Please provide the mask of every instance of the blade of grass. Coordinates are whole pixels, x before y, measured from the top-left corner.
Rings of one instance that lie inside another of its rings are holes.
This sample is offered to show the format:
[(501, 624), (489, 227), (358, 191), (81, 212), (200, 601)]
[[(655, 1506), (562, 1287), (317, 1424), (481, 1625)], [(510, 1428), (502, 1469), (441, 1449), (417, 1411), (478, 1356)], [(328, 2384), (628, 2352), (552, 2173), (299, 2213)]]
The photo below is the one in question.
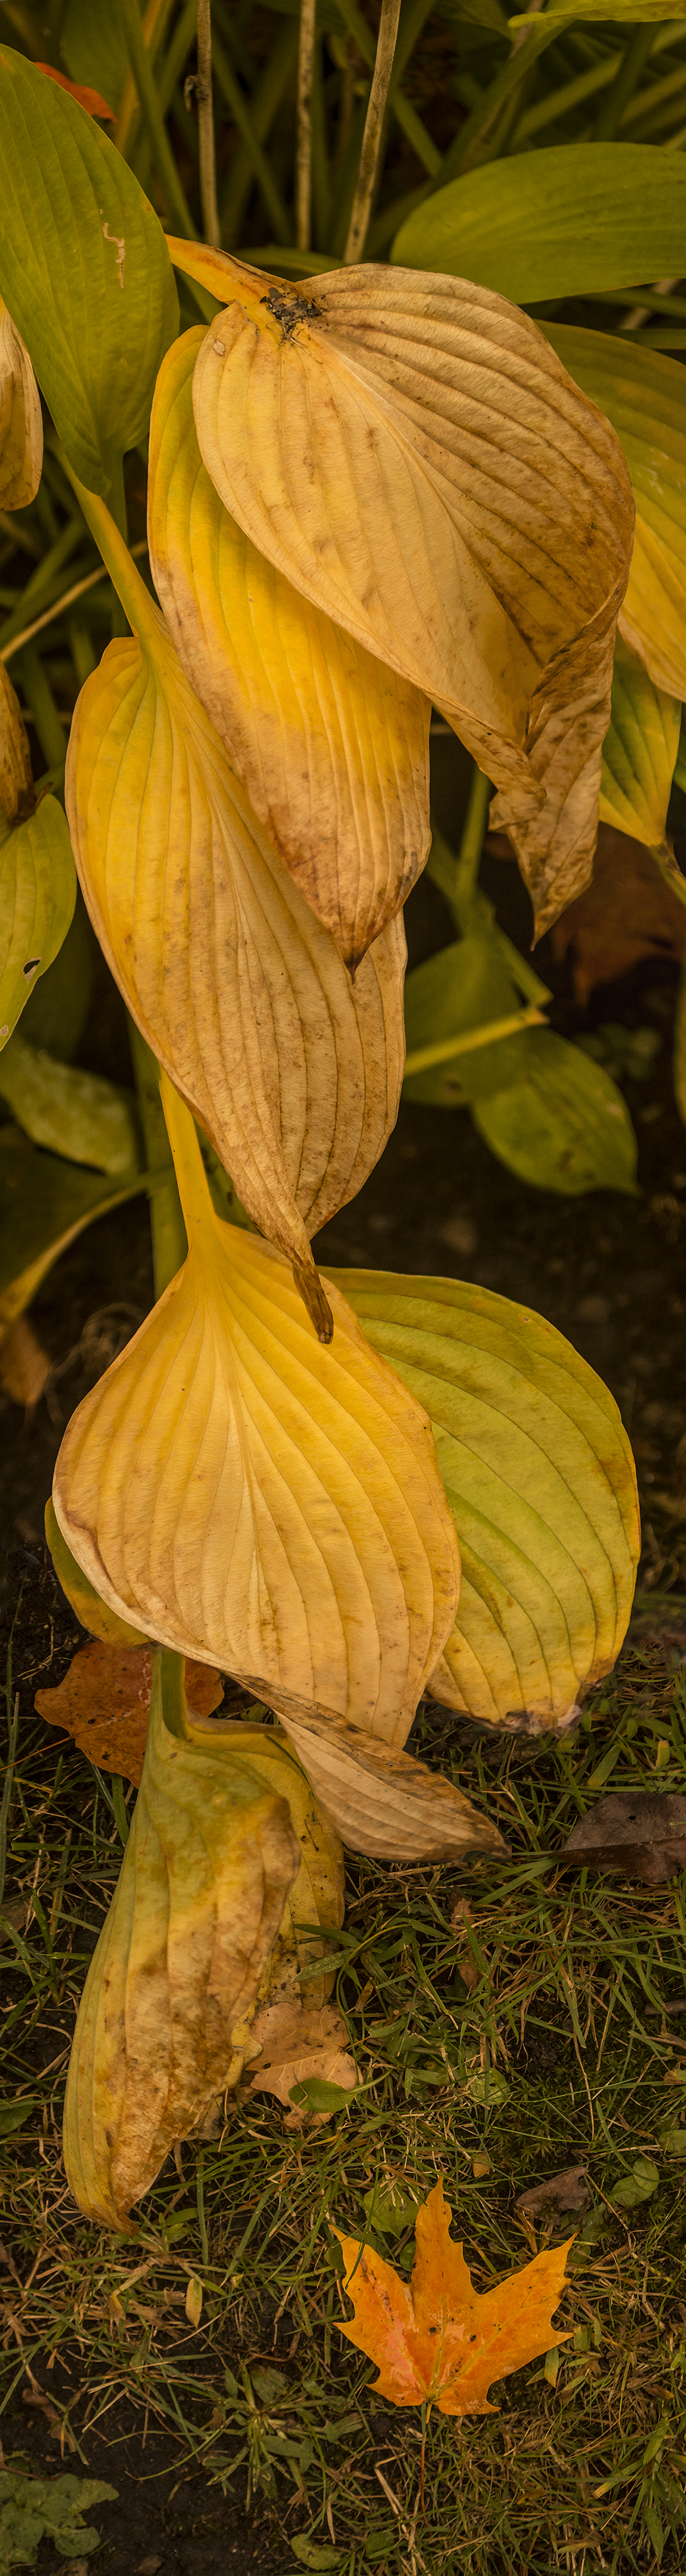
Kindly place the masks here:
[[(266, 155), (254, 129), (252, 113), (234, 73), (221, 40), (215, 31), (214, 54), (216, 76), (250, 160), (253, 176), (259, 183), (278, 240), (288, 244), (291, 237), (291, 226), (280, 191), (275, 181)], [(224, 220), (224, 212), (222, 208), (222, 225)]]
[(118, 0), (121, 24), (143, 120), (149, 136), (153, 165), (157, 171), (169, 217), (178, 233), (191, 240), (198, 236), (181, 183), (165, 124), (136, 0)]
[[(267, 139), (295, 72), (298, 46), (297, 28), (288, 21), (278, 33), (251, 97), (249, 112), (246, 107), (246, 130), (240, 146), (234, 153), (220, 207), (221, 236), (226, 248), (232, 248), (238, 239), (246, 206), (254, 178), (259, 177), (260, 147)], [(284, 209), (283, 222), (288, 224)]]

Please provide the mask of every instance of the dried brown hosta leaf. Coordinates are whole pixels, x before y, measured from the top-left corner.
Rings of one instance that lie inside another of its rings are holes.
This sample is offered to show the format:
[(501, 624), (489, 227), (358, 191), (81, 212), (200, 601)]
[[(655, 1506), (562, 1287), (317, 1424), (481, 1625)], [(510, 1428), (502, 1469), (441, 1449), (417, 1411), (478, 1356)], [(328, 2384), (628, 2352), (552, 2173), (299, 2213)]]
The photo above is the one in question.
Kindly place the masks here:
[(223, 501), (253, 543), (306, 597), (432, 698), (501, 791), (496, 818), (510, 831), (532, 896), (539, 934), (589, 878), (597, 823), (602, 739), (608, 724), (615, 622), (628, 577), (634, 502), (624, 457), (612, 427), (580, 392), (528, 317), (491, 292), (467, 281), (395, 268), (347, 267), (293, 288), (224, 256), (174, 241), (172, 258), (226, 299), (206, 335), (196, 366), (193, 395), (200, 453)]
[(192, 404), (192, 374), (204, 333), (202, 326), (186, 333), (168, 351), (157, 380), (150, 431), (148, 517), (151, 561), (156, 587), (184, 669), (201, 699), (283, 861), (352, 969), (405, 900), (429, 849), (428, 762), (429, 699), (310, 603), (254, 545), (224, 507), (200, 456)]
[(402, 1741), (450, 1627), (459, 1593), (459, 1552), (424, 1411), (371, 1346), (338, 1290), (331, 1291), (334, 1343), (323, 1349), (283, 1260), (247, 1230), (225, 1224), (214, 1212), (191, 1117), (164, 1077), (161, 1086), (189, 1244), (188, 1259), (129, 1345), (79, 1406), (62, 1442), (54, 1482), (55, 1512), (66, 1543), (104, 1602), (168, 1646), (220, 1666), (273, 1706), (283, 1690), (310, 1708), (325, 1702), (387, 1739)]
[(43, 451), (43, 433), (41, 404), (31, 360), (5, 304), (0, 297), (0, 508), (8, 512), (25, 506), (35, 498), (41, 478)]
[[(138, 1785), (141, 1779), (150, 1712), (151, 1682), (151, 1651), (147, 1648), (126, 1648), (94, 1642), (78, 1650), (61, 1685), (37, 1691), (34, 1705), (44, 1721), (66, 1732), (93, 1763)], [(186, 1660), (185, 1685), (189, 1701), (205, 1717), (218, 1707), (222, 1697), (221, 1677), (210, 1666)]]
[(412, 1861), (454, 1859), (469, 1851), (498, 1858), (507, 1858), (507, 1847), (495, 1826), (446, 1780), (400, 1748), (407, 1725), (390, 1742), (382, 1742), (355, 1723), (328, 1712), (312, 1713), (283, 1691), (273, 1701), (322, 1806), (332, 1818), (346, 1847), (377, 1857)]
[(79, 696), (68, 748), (66, 795), (77, 869), (99, 940), (138, 1027), (211, 1138), (253, 1222), (290, 1258), (323, 1340), (332, 1324), (308, 1241), (361, 1186), (383, 1150), (396, 1116), (404, 1066), (403, 983), (406, 950), (402, 920), (390, 923), (360, 965), (353, 987), (332, 938), (315, 917), (253, 813), (211, 721), (190, 687), (164, 625), (102, 501), (83, 497), (136, 636), (114, 641)]
[(398, 2407), (435, 2403), (441, 2413), (457, 2417), (473, 2412), (494, 2412), (487, 2397), (489, 2386), (568, 2338), (553, 2327), (552, 2319), (564, 2285), (566, 2258), (572, 2239), (480, 2293), (476, 2292), (461, 2248), (450, 2237), (450, 2213), (440, 2180), (417, 2213), (415, 2262), (409, 2284), (371, 2247), (335, 2229), (344, 2257), (347, 2278), (343, 2284), (354, 2305), (354, 2322), (338, 2329), (380, 2369), (373, 2390)]
[(601, 822), (592, 883), (566, 910), (552, 932), (553, 952), (557, 959), (563, 958), (571, 947), (575, 998), (584, 1006), (595, 986), (621, 977), (644, 956), (681, 956), (686, 950), (686, 909), (660, 873), (648, 849), (637, 840)]
[(516, 2209), (531, 2220), (543, 2219), (556, 2210), (569, 2210), (581, 2216), (589, 2204), (590, 2193), (585, 2166), (580, 2164), (562, 2170), (519, 2195), (516, 2201)]
[(670, 1792), (609, 1793), (578, 1819), (558, 1857), (559, 1865), (613, 1871), (649, 1884), (661, 1885), (686, 1866), (686, 1797)]
[(16, 695), (4, 663), (0, 659), (0, 807), (7, 821), (12, 822), (20, 810), (28, 811), (33, 800), (31, 761), (28, 739)]

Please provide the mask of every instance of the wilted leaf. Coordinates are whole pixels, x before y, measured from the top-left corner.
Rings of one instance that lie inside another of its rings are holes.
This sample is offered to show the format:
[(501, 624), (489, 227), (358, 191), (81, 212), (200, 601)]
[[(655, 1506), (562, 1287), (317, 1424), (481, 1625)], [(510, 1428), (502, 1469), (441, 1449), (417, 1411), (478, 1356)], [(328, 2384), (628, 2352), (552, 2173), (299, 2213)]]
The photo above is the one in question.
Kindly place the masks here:
[(26, 1043), (17, 1030), (0, 1056), (0, 1096), (8, 1103), (25, 1133), (37, 1144), (52, 1148), (69, 1160), (95, 1167), (113, 1176), (133, 1174), (139, 1166), (141, 1141), (136, 1119), (134, 1095), (108, 1080), (55, 1060), (53, 1056)]
[[(227, 308), (210, 326), (196, 363), (192, 396), (202, 458), (225, 504), (252, 542), (306, 597), (435, 701), (500, 790), (499, 819), (512, 834), (534, 903), (539, 934), (590, 874), (617, 611), (625, 587), (634, 517), (630, 486), (619, 443), (579, 397), (530, 320), (468, 282), (367, 265), (345, 268), (293, 288), (214, 253), (214, 291), (226, 294)], [(207, 254), (174, 242), (173, 258), (208, 281)]]
[(577, 1821), (559, 1855), (559, 1865), (620, 1871), (622, 1875), (651, 1884), (662, 1884), (686, 1866), (686, 1797), (670, 1792), (618, 1792), (603, 1797)]
[(579, 1048), (549, 1029), (532, 1028), (518, 1038), (520, 1072), (505, 1089), (474, 1103), (473, 1116), (480, 1133), (506, 1167), (532, 1186), (575, 1196), (597, 1189), (636, 1192), (637, 1141), (625, 1098), (606, 1070)]
[(352, 969), (404, 902), (429, 850), (428, 775), (429, 700), (303, 598), (246, 537), (224, 506), (201, 460), (193, 414), (192, 375), (204, 329), (188, 331), (168, 354), (158, 378), (150, 428), (148, 522), (153, 578), (184, 668), (212, 720), (259, 816), (294, 879)]
[(418, 2406), (428, 2401), (450, 2416), (496, 2411), (488, 2403), (488, 2387), (569, 2337), (553, 2328), (552, 2318), (564, 2287), (566, 2258), (572, 2239), (558, 2249), (542, 2254), (483, 2294), (475, 2292), (462, 2250), (450, 2237), (450, 2213), (440, 2180), (417, 2213), (415, 2264), (408, 2285), (376, 2251), (336, 2229), (349, 2278), (343, 2283), (354, 2305), (354, 2322), (338, 2329), (379, 2367), (379, 2377), (371, 2384), (376, 2394), (399, 2406)]
[(190, 1250), (187, 1261), (129, 1346), (78, 1409), (62, 1443), (53, 1489), (57, 1518), (70, 1548), (103, 1599), (162, 1641), (232, 1672), (258, 1696), (279, 1707), (275, 1694), (292, 1693), (307, 1709), (321, 1704), (398, 1743), (408, 1731), (424, 1681), (451, 1626), (459, 1584), (457, 1546), (424, 1414), (365, 1338), (337, 1288), (333, 1291), (334, 1344), (322, 1348), (283, 1261), (247, 1231), (224, 1224), (213, 1211), (192, 1121), (165, 1079), (162, 1090)]
[(456, 1859), (468, 1852), (499, 1858), (507, 1857), (507, 1846), (490, 1819), (473, 1806), (451, 1783), (399, 1748), (399, 1731), (395, 1743), (385, 1743), (344, 1717), (312, 1715), (281, 1693), (276, 1703), (293, 1745), (325, 1811), (332, 1818), (346, 1847), (377, 1857), (407, 1861)]
[(162, 357), (178, 328), (178, 302), (169, 256), (159, 220), (134, 175), (112, 143), (78, 104), (17, 52), (4, 45), (0, 49), (0, 285), (25, 342), (60, 438), (77, 473), (94, 493), (121, 492), (121, 454), (146, 437), (155, 376)]
[(586, 2168), (580, 2164), (562, 2170), (540, 2183), (519, 2194), (516, 2201), (517, 2210), (532, 2221), (544, 2219), (557, 2210), (570, 2210), (581, 2217), (587, 2207), (590, 2197)]
[(71, 1165), (36, 1148), (17, 1128), (6, 1126), (0, 1136), (0, 1192), (2, 1216), (0, 1231), (0, 1329), (9, 1325), (27, 1307), (52, 1264), (88, 1223), (144, 1187), (143, 1176), (137, 1176), (122, 1184)]
[(31, 360), (6, 306), (0, 296), (0, 506), (5, 512), (24, 507), (33, 500), (40, 482), (43, 456), (43, 429), (40, 399)]
[(145, 1763), (118, 1886), (90, 1967), (76, 2026), (65, 2101), (64, 2154), (70, 2188), (84, 2213), (127, 2232), (129, 2209), (150, 2186), (176, 2139), (190, 2131), (225, 2084), (234, 2054), (232, 2028), (251, 2004), (278, 1929), (286, 1896), (297, 1874), (300, 1853), (286, 1801), (267, 1789), (238, 1754), (203, 1752), (168, 1731), (164, 1718), (160, 1659), (156, 1660)]
[(607, 1387), (553, 1325), (532, 1311), (480, 1287), (445, 1279), (419, 1279), (352, 1270), (343, 1273), (348, 1298), (373, 1346), (384, 1354), (431, 1418), (439, 1463), (460, 1543), (464, 1576), (455, 1625), (429, 1683), (432, 1694), (490, 1724), (539, 1729), (572, 1719), (581, 1693), (613, 1667), (629, 1622), (640, 1539), (634, 1463), (616, 1404)]
[[(618, 623), (626, 642), (642, 658), (656, 687), (681, 698), (686, 697), (686, 390), (683, 367), (661, 352), (632, 343), (621, 334), (611, 335), (566, 325), (545, 324), (544, 333), (572, 377), (612, 423), (624, 451), (636, 500), (637, 516), (629, 580)], [(639, 148), (645, 168), (645, 146)]]
[(27, 818), (3, 830), (0, 816), (0, 908), (3, 928), (0, 934), (0, 1047), (5, 1045), (35, 984), (55, 959), (71, 923), (76, 899), (76, 880), (69, 833), (62, 806), (49, 794)]
[[(34, 1704), (42, 1720), (68, 1734), (93, 1763), (138, 1785), (141, 1779), (150, 1712), (151, 1680), (151, 1648), (96, 1642), (78, 1649), (60, 1686), (38, 1690)], [(206, 1665), (188, 1661), (185, 1668), (185, 1689), (191, 1705), (206, 1717), (222, 1702), (222, 1677)]]
[(51, 1360), (39, 1341), (28, 1318), (22, 1314), (3, 1335), (0, 1344), (0, 1382), (16, 1403), (24, 1406), (26, 1415), (30, 1418), (42, 1394), (51, 1372)]
[(664, 847), (667, 817), (681, 724), (681, 703), (657, 688), (643, 664), (618, 637), (615, 653), (610, 727), (603, 744), (600, 819), (628, 833), (652, 849)]
[[(510, 1015), (520, 1008), (519, 996), (491, 940), (477, 930), (452, 943), (411, 971), (405, 983), (405, 1024), (408, 1057), (417, 1049)], [(520, 1033), (469, 1053), (446, 1060), (418, 1073), (406, 1073), (404, 1087), (406, 1097), (438, 1106), (454, 1107), (461, 1099), (475, 1100), (505, 1087), (518, 1078)]]
[(324, 1333), (328, 1317), (307, 1239), (359, 1190), (382, 1151), (396, 1117), (404, 1060), (402, 1001), (405, 942), (402, 921), (391, 923), (362, 961), (353, 988), (333, 941), (315, 918), (254, 816), (211, 722), (188, 685), (165, 627), (110, 520), (101, 508), (101, 542), (140, 640), (114, 642), (80, 694), (68, 749), (66, 794), (77, 863), (89, 911), (105, 954), (137, 1024), (210, 1136), (251, 1218), (296, 1263), (299, 1280)]
[(659, 146), (602, 140), (559, 144), (493, 161), (451, 181), (408, 216), (395, 237), (390, 258), (412, 268), (433, 269), (473, 279), (520, 304), (554, 301), (681, 273), (686, 222), (686, 168), (680, 155), (666, 154)]
[(552, 931), (553, 955), (561, 959), (572, 947), (574, 997), (584, 1007), (592, 991), (600, 984), (617, 980), (643, 956), (680, 956), (686, 948), (686, 910), (640, 842), (601, 823), (592, 885), (569, 907)]
[(100, 2532), (93, 2526), (85, 2525), (81, 2516), (104, 2502), (117, 2500), (118, 2490), (105, 2483), (67, 2473), (54, 2478), (36, 2478), (3, 2468), (0, 2472), (0, 2565), (3, 2570), (13, 2566), (36, 2567), (39, 2544), (44, 2540), (52, 2541), (60, 2556), (66, 2559), (89, 2556), (100, 2547)]

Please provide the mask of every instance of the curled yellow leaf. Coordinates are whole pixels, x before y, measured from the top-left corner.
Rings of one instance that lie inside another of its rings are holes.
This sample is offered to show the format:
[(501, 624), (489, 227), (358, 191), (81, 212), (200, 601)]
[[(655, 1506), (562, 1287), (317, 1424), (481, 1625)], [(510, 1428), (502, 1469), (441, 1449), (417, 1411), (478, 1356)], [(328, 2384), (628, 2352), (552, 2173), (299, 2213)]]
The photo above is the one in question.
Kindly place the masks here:
[(29, 354), (4, 303), (0, 297), (0, 508), (9, 511), (24, 507), (32, 501), (40, 483), (43, 454), (43, 434), (41, 402)]
[(227, 301), (206, 334), (194, 372), (193, 405), (202, 458), (226, 506), (256, 547), (310, 600), (436, 702), (500, 791), (497, 819), (511, 834), (532, 895), (539, 934), (589, 878), (597, 827), (601, 746), (608, 719), (614, 633), (627, 576), (633, 523), (631, 484), (618, 439), (570, 378), (530, 319), (495, 294), (468, 281), (393, 268), (349, 267), (293, 288), (217, 253), (174, 242), (171, 255)]
[(503, 1858), (507, 1847), (489, 1818), (477, 1810), (452, 1784), (402, 1749), (401, 1739), (383, 1743), (345, 1718), (299, 1709), (280, 1694), (278, 1704), (288, 1735), (322, 1805), (348, 1848), (375, 1857), (416, 1862), (462, 1858), (468, 1851)]
[(308, 1240), (361, 1186), (380, 1155), (396, 1117), (404, 1064), (403, 987), (405, 944), (402, 920), (391, 922), (362, 961), (353, 986), (330, 936), (316, 919), (254, 815), (216, 732), (185, 676), (165, 627), (101, 502), (83, 498), (137, 634), (111, 644), (77, 700), (67, 759), (66, 798), (77, 868), (96, 933), (137, 1025), (215, 1145), (251, 1218), (293, 1262), (322, 1334), (330, 1327)]
[(130, 2208), (150, 2186), (175, 2141), (192, 2129), (227, 2081), (235, 2059), (233, 2028), (253, 2002), (299, 1867), (300, 1851), (286, 1799), (263, 1782), (239, 1754), (202, 1752), (168, 1730), (164, 1717), (159, 1656), (156, 1660), (143, 1774), (118, 1886), (90, 1967), (77, 2020), (66, 2092), (63, 2143), (68, 2182), (79, 2206), (88, 2216), (126, 2231)]
[(205, 331), (190, 330), (170, 349), (158, 375), (150, 432), (148, 500), (150, 554), (155, 583), (179, 657), (281, 857), (352, 969), (405, 900), (429, 853), (428, 744), (430, 700), (297, 591), (245, 534), (223, 504), (201, 460), (192, 407), (192, 374)]
[(425, 1413), (365, 1338), (338, 1289), (333, 1292), (334, 1343), (321, 1347), (284, 1263), (272, 1248), (214, 1215), (192, 1122), (166, 1080), (162, 1089), (190, 1249), (185, 1264), (126, 1350), (79, 1407), (62, 1442), (54, 1482), (55, 1513), (68, 1546), (97, 1592), (117, 1613), (161, 1641), (233, 1673), (269, 1704), (283, 1691), (314, 1708), (322, 1706), (395, 1743), (404, 1741), (424, 1685), (452, 1625), (459, 1588), (459, 1554)]

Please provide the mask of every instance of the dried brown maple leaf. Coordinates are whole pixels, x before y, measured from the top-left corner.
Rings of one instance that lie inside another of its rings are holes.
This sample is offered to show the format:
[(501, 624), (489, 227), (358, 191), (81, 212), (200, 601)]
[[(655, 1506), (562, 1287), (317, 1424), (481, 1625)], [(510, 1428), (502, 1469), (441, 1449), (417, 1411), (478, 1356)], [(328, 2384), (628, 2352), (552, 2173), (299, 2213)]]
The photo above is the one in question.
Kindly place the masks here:
[[(151, 1656), (148, 1648), (124, 1648), (95, 1641), (82, 1648), (74, 1657), (62, 1685), (37, 1691), (34, 1707), (44, 1720), (71, 1735), (79, 1748), (100, 1767), (123, 1776), (139, 1786), (149, 1722), (151, 1683)], [(185, 1670), (186, 1700), (198, 1716), (209, 1716), (223, 1699), (220, 1675), (209, 1667), (187, 1659)]]
[(344, 2253), (345, 2285), (355, 2309), (354, 2323), (341, 2325), (339, 2330), (380, 2368), (374, 2392), (400, 2406), (437, 2405), (440, 2412), (457, 2416), (473, 2412), (493, 2412), (486, 2395), (490, 2385), (569, 2338), (551, 2325), (564, 2283), (566, 2257), (573, 2239), (535, 2259), (481, 2295), (474, 2289), (462, 2248), (450, 2238), (451, 2214), (440, 2180), (417, 2213), (415, 2262), (409, 2286), (375, 2250), (335, 2230)]
[(609, 825), (600, 824), (592, 884), (567, 907), (551, 933), (554, 958), (560, 961), (571, 947), (575, 998), (583, 1007), (596, 986), (619, 978), (643, 957), (681, 956), (686, 946), (686, 909), (661, 875), (651, 852), (636, 840)]

